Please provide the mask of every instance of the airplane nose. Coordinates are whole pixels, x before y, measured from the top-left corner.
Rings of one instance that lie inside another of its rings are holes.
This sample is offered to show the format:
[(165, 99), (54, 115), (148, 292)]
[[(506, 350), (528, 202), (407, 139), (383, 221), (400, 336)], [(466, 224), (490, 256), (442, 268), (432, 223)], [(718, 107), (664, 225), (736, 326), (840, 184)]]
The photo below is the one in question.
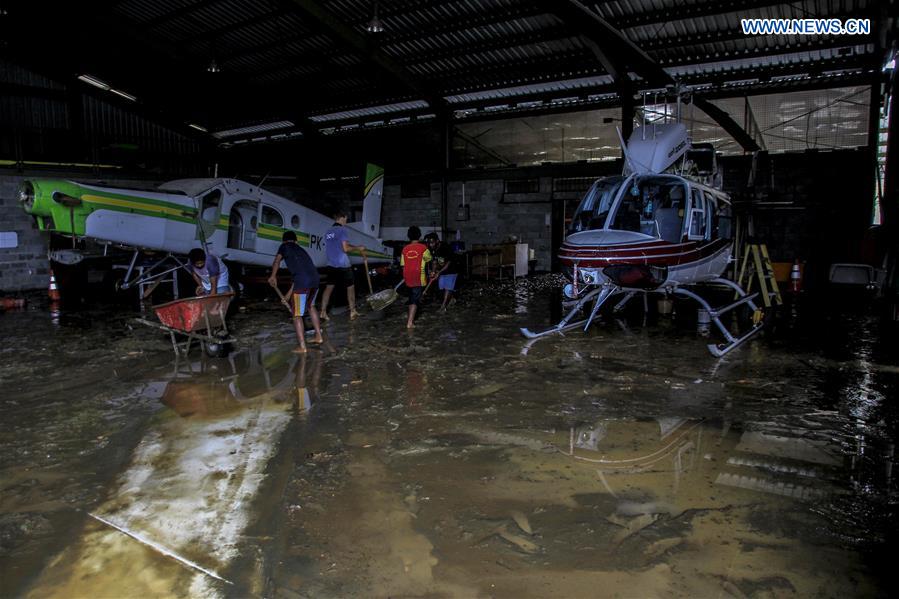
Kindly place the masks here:
[(34, 205), (35, 193), (34, 184), (30, 181), (26, 180), (21, 183), (18, 190), (18, 199), (27, 213), (31, 213)]

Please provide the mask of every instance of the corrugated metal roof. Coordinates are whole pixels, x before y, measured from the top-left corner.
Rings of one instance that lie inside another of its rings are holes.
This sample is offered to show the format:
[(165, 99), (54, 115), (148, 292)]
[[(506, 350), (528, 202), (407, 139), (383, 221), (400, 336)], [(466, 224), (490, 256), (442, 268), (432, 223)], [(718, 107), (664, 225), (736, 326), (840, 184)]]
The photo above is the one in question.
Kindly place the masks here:
[[(160, 53), (186, 80), (196, 79), (198, 86), (216, 86), (204, 71), (214, 58), (226, 90), (241, 90), (243, 101), (212, 107), (200, 96), (192, 106), (192, 93), (172, 97), (193, 113), (226, 112), (217, 120), (249, 123), (301, 115), (358, 114), (362, 119), (384, 105), (413, 105), (417, 101), (443, 96), (454, 107), (510, 97), (523, 98), (556, 92), (607, 93), (611, 82), (586, 38), (553, 11), (553, 4), (535, 0), (380, 0), (377, 5), (384, 31), (374, 35), (365, 30), (374, 10), (375, 0), (321, 0), (317, 5), (327, 14), (319, 19), (301, 3), (272, 0), (122, 0), (112, 4), (111, 13), (124, 26), (136, 32), (133, 48), (119, 47), (108, 56), (110, 70), (97, 75), (143, 99), (147, 94), (128, 85), (134, 76), (126, 71), (131, 52)], [(583, 3), (661, 64), (668, 72), (694, 86), (703, 78), (742, 76), (746, 70), (773, 70), (765, 78), (795, 75), (807, 67), (822, 72), (859, 66), (872, 54), (871, 38), (845, 39), (823, 36), (743, 36), (740, 30), (740, 18), (821, 18), (868, 14), (875, 0), (796, 0), (779, 2), (764, 0), (612, 0)], [(270, 99), (298, 93), (303, 96), (299, 107), (269, 114)], [(164, 81), (145, 81), (147, 88), (165, 85)], [(116, 81), (117, 69), (128, 82)]]

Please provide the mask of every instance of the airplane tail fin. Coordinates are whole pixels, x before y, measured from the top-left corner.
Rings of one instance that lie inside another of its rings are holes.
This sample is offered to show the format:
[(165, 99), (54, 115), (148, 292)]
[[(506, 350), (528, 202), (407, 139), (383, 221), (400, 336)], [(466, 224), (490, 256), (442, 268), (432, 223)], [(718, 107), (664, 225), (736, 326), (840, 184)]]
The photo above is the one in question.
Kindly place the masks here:
[(369, 163), (366, 167), (364, 191), (362, 221), (362, 228), (363, 232), (374, 237), (380, 237), (380, 226), (382, 199), (384, 176), (384, 170), (382, 167)]

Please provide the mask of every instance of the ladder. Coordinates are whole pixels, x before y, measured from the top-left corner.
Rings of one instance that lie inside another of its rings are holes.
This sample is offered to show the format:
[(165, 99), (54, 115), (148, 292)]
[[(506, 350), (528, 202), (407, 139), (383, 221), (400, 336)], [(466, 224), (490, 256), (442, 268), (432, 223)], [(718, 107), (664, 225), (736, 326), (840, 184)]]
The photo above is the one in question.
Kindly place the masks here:
[(769, 308), (774, 304), (782, 306), (783, 302), (770, 259), (766, 244), (747, 243), (744, 247), (737, 283), (745, 288), (746, 294), (750, 292), (754, 280), (758, 281), (760, 291), (765, 307)]

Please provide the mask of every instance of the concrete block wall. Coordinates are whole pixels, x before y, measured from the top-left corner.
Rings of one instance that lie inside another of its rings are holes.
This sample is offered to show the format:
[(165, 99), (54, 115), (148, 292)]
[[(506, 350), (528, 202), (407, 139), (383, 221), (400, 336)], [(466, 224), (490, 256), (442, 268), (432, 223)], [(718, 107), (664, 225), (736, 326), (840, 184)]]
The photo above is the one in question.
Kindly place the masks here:
[(5, 293), (36, 289), (47, 288), (49, 279), (49, 268), (47, 254), (47, 239), (39, 231), (32, 218), (23, 211), (17, 199), (18, 187), (25, 177), (17, 176), (0, 176), (0, 233), (11, 232), (16, 234), (18, 243), (16, 247), (8, 248), (0, 248), (0, 293)]
[(401, 185), (397, 184), (385, 185), (382, 198), (382, 216), (381, 223), (382, 227), (408, 227), (415, 224), (420, 227), (441, 226), (441, 186), (439, 182), (431, 184), (429, 195), (417, 197), (402, 197)]
[[(450, 181), (447, 186), (448, 208), (447, 226), (450, 240), (454, 239), (454, 232), (458, 229), (461, 238), (469, 248), (475, 244), (498, 244), (513, 237), (535, 250), (536, 270), (549, 270), (551, 263), (551, 230), (549, 222), (551, 212), (552, 178), (546, 177), (540, 179), (540, 191), (536, 193), (520, 194), (504, 194), (505, 180), (501, 178), (465, 181), (465, 202), (469, 207), (469, 220), (456, 221), (457, 208), (462, 204), (463, 181)], [(392, 227), (406, 227), (414, 224), (420, 226), (441, 226), (441, 183), (432, 183), (429, 197), (402, 198), (400, 185), (386, 185), (384, 190), (382, 225)]]
[(504, 194), (505, 183), (504, 179), (485, 179), (465, 182), (465, 202), (469, 207), (470, 218), (466, 221), (456, 221), (457, 208), (462, 202), (462, 182), (453, 182), (448, 187), (448, 228), (460, 230), (462, 239), (470, 246), (474, 244), (495, 244), (514, 238), (523, 243), (527, 243), (535, 252), (536, 270), (549, 270), (551, 265), (550, 228), (552, 185), (552, 178), (541, 177), (539, 192), (523, 194)]

